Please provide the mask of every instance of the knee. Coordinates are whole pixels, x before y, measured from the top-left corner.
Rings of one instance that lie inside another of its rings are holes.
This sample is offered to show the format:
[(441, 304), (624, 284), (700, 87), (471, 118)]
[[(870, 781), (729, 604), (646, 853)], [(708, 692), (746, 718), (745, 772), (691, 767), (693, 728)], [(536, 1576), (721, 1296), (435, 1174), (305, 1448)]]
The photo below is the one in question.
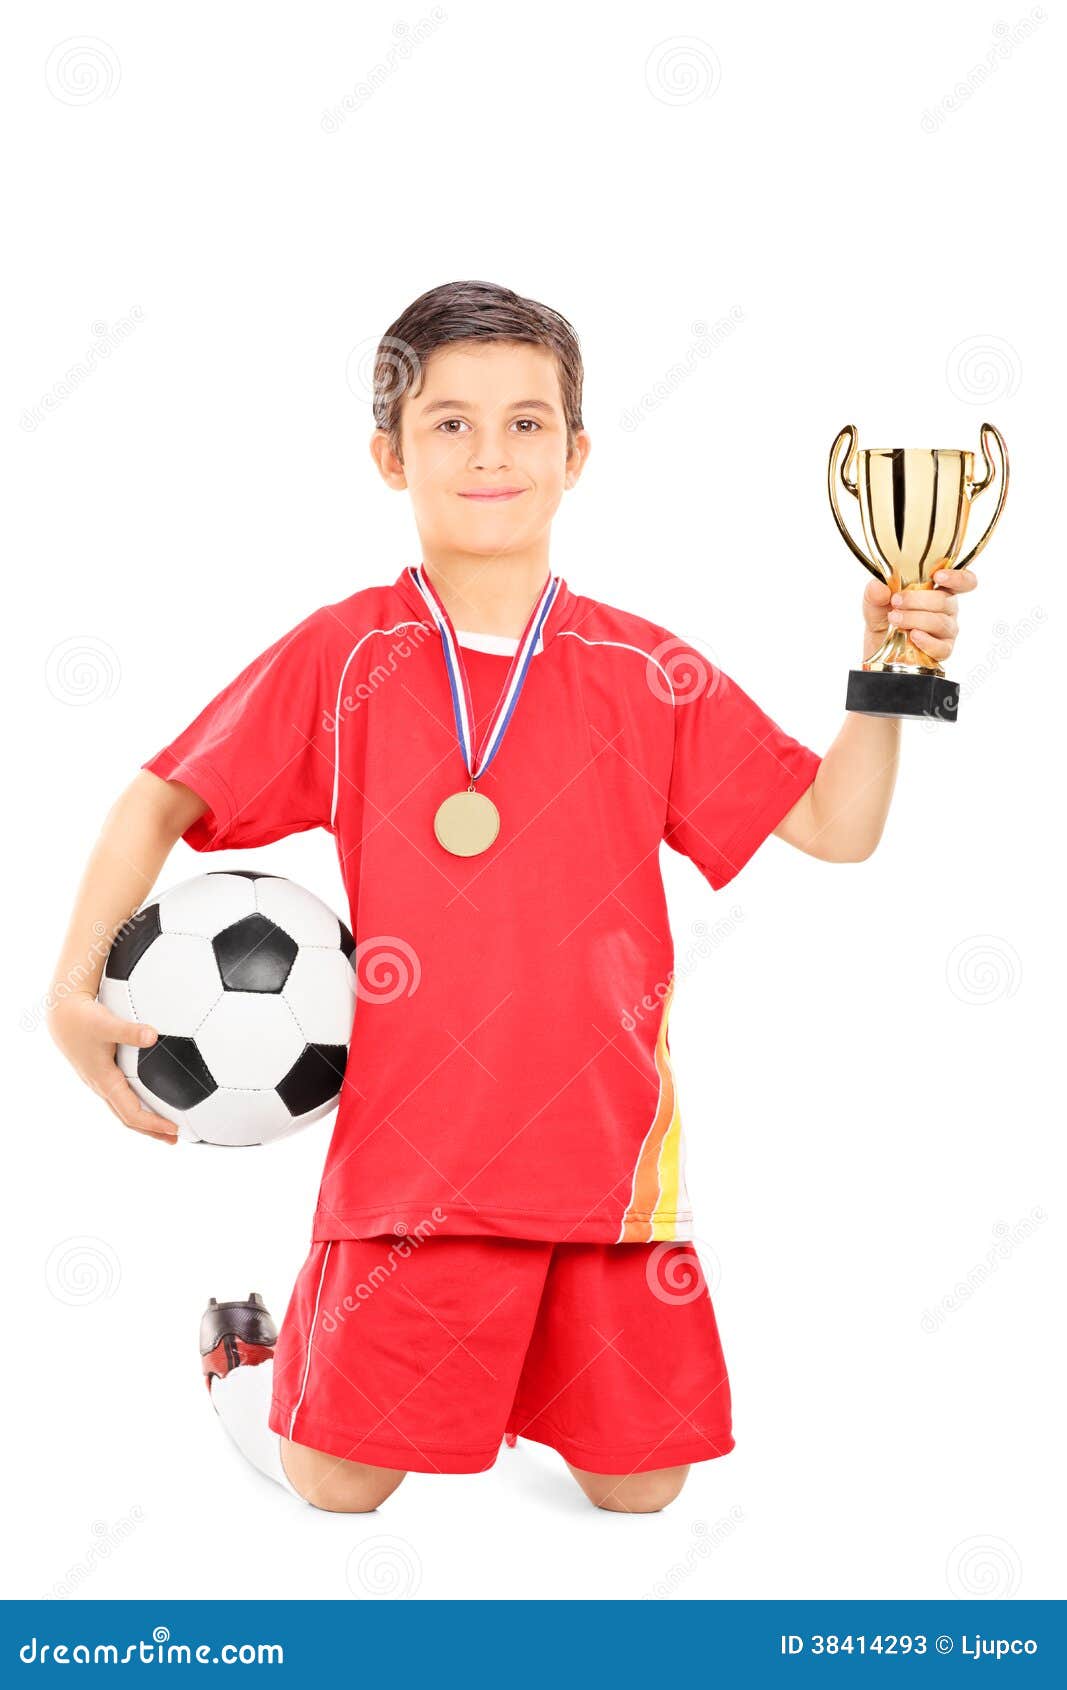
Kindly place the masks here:
[(596, 1507), (611, 1512), (644, 1514), (658, 1512), (670, 1504), (680, 1493), (689, 1471), (688, 1465), (622, 1476), (594, 1474), (571, 1468), (585, 1494)]
[(332, 1477), (295, 1485), (302, 1497), (320, 1511), (357, 1514), (373, 1512), (384, 1502), (396, 1487), (395, 1483), (382, 1484), (371, 1479), (346, 1475), (342, 1478)]
[(286, 1475), (295, 1489), (309, 1504), (323, 1511), (346, 1513), (364, 1513), (374, 1511), (398, 1486), (405, 1476), (403, 1472), (344, 1460), (283, 1439), (282, 1458)]
[(685, 1474), (676, 1478), (666, 1471), (655, 1471), (651, 1473), (632, 1475), (607, 1487), (601, 1496), (591, 1498), (597, 1507), (612, 1512), (642, 1514), (659, 1512), (675, 1500), (683, 1487)]

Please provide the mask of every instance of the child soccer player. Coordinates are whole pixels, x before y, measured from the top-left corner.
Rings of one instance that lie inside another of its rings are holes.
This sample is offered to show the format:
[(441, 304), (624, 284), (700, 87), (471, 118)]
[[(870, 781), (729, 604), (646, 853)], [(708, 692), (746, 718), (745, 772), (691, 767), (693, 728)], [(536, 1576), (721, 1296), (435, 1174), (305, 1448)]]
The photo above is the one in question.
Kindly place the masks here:
[[(564, 492), (577, 484), (591, 445), (581, 418), (582, 364), (575, 332), (557, 312), (496, 285), (463, 281), (424, 293), (390, 327), (376, 358), (373, 457), (386, 486), (410, 493), (422, 556), (390, 584), (369, 586), (314, 612), (249, 664), (170, 745), (150, 758), (111, 812), (85, 874), (56, 978), (80, 964), (96, 922), (114, 931), (145, 898), (179, 836), (199, 851), (252, 847), (319, 826), (333, 835), (349, 900), (360, 984), (347, 1073), (314, 1218), (311, 1244), (279, 1336), (260, 1297), (208, 1306), (200, 1346), (213, 1402), (235, 1440), (260, 1469), (321, 1509), (374, 1509), (410, 1472), (472, 1472), (492, 1466), (503, 1437), (527, 1436), (556, 1448), (595, 1505), (627, 1513), (659, 1510), (678, 1493), (690, 1465), (733, 1448), (729, 1386), (710, 1299), (696, 1258), (667, 1028), (674, 960), (658, 859), (661, 840), (690, 857), (715, 890), (727, 885), (770, 833), (822, 861), (860, 862), (879, 842), (896, 777), (899, 722), (850, 714), (824, 757), (784, 733), (731, 678), (663, 627), (576, 593), (549, 566), (551, 524)], [(126, 1127), (172, 1143), (176, 1129), (139, 1103), (114, 1062), (116, 1042), (149, 1045), (157, 1034), (107, 1012), (90, 981), (51, 1013), (55, 1041)], [(872, 578), (863, 594), (866, 657), (894, 623), (939, 661), (955, 643), (957, 594), (976, 582), (965, 570), (939, 576), (937, 589), (894, 594)]]

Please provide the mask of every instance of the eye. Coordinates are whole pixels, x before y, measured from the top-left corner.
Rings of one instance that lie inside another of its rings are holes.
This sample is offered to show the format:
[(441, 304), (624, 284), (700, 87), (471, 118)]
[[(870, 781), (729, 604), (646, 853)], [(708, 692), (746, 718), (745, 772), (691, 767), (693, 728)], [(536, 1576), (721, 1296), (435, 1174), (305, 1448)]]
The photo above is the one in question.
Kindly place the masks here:
[(530, 418), (521, 418), (516, 420), (516, 425), (523, 425), (528, 424), (530, 428), (523, 428), (522, 432), (540, 431), (541, 425), (536, 419)]
[[(467, 427), (468, 425), (458, 418), (450, 418), (445, 420), (438, 425), (438, 431), (443, 431), (451, 433), (456, 433), (459, 427)], [(452, 427), (457, 424), (457, 428)]]

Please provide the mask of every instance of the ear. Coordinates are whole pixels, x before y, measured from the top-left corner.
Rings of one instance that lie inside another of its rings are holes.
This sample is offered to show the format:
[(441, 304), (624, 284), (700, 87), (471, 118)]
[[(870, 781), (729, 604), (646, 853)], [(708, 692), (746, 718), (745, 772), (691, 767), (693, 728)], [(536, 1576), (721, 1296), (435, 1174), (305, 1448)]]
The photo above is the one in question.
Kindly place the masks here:
[(407, 484), (403, 461), (394, 450), (388, 432), (377, 428), (372, 435), (369, 444), (370, 453), (383, 479), (391, 488), (399, 490), (406, 488)]
[(591, 449), (591, 439), (587, 431), (583, 429), (577, 432), (566, 461), (568, 466), (565, 475), (565, 487), (569, 489), (576, 485)]

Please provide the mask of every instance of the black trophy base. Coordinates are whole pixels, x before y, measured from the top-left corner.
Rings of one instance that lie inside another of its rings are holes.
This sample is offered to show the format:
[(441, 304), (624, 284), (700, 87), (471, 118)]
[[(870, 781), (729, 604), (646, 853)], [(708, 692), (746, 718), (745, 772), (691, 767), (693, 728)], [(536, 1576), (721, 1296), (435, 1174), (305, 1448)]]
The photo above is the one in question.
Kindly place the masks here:
[(862, 670), (850, 670), (846, 699), (846, 711), (884, 717), (930, 719), (952, 722), (957, 719), (959, 700), (959, 684), (945, 677)]

